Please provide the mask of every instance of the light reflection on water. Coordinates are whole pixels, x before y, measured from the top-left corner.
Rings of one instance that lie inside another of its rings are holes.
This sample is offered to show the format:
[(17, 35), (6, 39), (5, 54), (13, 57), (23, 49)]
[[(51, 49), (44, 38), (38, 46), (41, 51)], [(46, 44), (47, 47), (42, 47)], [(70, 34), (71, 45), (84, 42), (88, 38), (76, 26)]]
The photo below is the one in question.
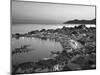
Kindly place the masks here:
[[(64, 26), (68, 27), (72, 27), (80, 25), (81, 24), (64, 24), (50, 25), (44, 25), (40, 24), (42, 25), (36, 24), (13, 24), (12, 27), (12, 33), (26, 33), (30, 31), (36, 30), (47, 29), (53, 29), (62, 28)], [(90, 27), (95, 27), (94, 23), (93, 25), (89, 24), (88, 24), (85, 26)]]
[(24, 53), (14, 54), (12, 57), (13, 64), (17, 64), (25, 62), (34, 61), (38, 61), (40, 59), (45, 58), (50, 56), (52, 54), (49, 52), (54, 51), (61, 51), (62, 49), (62, 47), (60, 43), (55, 41), (56, 40), (52, 40), (46, 39), (48, 40), (43, 40), (36, 38), (28, 38), (22, 37), (18, 39), (13, 38), (12, 41), (12, 50), (15, 50), (13, 49), (18, 48), (22, 46), (23, 45), (30, 45), (30, 49), (31, 48), (34, 50)]

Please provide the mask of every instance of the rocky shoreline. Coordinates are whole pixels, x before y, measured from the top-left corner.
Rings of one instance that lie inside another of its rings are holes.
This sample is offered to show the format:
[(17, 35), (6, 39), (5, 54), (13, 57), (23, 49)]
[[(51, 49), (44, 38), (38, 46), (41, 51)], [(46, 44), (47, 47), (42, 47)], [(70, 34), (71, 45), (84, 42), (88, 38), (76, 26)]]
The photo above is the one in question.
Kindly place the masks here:
[(24, 34), (18, 34), (20, 33), (12, 34), (12, 38), (20, 39), (18, 38), (23, 37), (27, 37), (31, 38), (33, 37), (43, 39), (43, 40), (52, 39), (56, 41), (60, 42), (63, 48), (62, 52), (53, 52), (53, 58), (48, 58), (42, 59), (37, 62), (28, 62), (24, 63), (14, 66), (13, 66), (12, 70), (12, 74), (16, 74), (33, 73), (46, 72), (63, 71), (68, 71), (83, 70), (96, 69), (96, 28), (94, 27), (87, 28), (85, 25), (80, 25), (80, 26), (72, 28), (62, 27), (64, 28), (58, 29), (60, 28), (53, 30), (54, 29), (49, 29), (47, 30), (43, 29), (39, 31), (38, 30), (29, 32)]

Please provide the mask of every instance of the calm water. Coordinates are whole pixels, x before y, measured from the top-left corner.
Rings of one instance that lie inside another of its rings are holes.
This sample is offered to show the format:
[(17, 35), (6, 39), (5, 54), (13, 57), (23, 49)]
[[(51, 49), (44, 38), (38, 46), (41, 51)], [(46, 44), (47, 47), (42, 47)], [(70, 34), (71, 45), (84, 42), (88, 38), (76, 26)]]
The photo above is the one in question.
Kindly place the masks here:
[[(51, 29), (62, 28), (63, 26), (70, 27), (78, 26), (80, 24), (73, 24), (75, 25), (71, 24), (63, 24), (51, 25), (47, 25), (33, 24), (13, 24), (12, 27), (12, 33), (26, 33), (30, 31), (35, 30), (47, 29)], [(95, 25), (88, 25), (90, 24), (86, 25), (88, 27), (95, 27)]]
[(55, 51), (61, 51), (62, 49), (62, 47), (60, 43), (55, 41), (56, 40), (48, 40), (50, 39), (46, 40), (42, 40), (37, 38), (27, 38), (21, 37), (23, 38), (17, 39), (13, 38), (12, 41), (12, 50), (14, 50), (14, 49), (22, 46), (23, 45), (30, 45), (29, 49), (30, 48), (33, 50), (25, 53), (14, 54), (12, 58), (13, 58), (13, 64), (17, 64), (30, 61), (36, 61), (43, 58), (49, 57), (51, 54), (50, 52), (53, 51), (57, 50)]
[[(17, 64), (30, 61), (36, 61), (43, 58), (44, 58), (48, 57), (52, 54), (49, 52), (57, 50), (55, 51), (62, 51), (62, 47), (60, 43), (53, 40), (43, 40), (36, 38), (25, 38), (23, 37), (18, 39), (12, 38), (12, 50), (15, 50), (13, 49), (18, 48), (24, 45), (30, 45), (30, 48), (33, 50), (26, 53), (14, 54), (12, 58), (13, 64)], [(19, 25), (12, 25), (12, 33), (24, 33), (28, 32), (32, 30), (36, 30), (39, 29), (37, 30), (46, 29), (51, 29), (62, 28), (63, 26), (72, 27), (76, 25), (64, 25), (66, 24), (58, 25), (39, 25), (33, 24), (35, 25), (30, 24), (32, 25), (24, 24), (25, 25), (21, 24), (17, 24)], [(90, 27), (91, 25), (87, 25), (87, 27)], [(92, 27), (96, 26), (94, 25), (92, 25)]]

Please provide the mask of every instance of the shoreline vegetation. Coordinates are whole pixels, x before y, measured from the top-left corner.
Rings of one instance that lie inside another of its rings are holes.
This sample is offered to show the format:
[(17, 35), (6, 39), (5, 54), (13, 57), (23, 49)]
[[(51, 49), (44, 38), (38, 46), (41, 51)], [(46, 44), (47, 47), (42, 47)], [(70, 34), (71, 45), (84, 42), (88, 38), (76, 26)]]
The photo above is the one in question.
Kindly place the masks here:
[[(64, 28), (51, 29), (45, 30), (47, 29), (41, 29), (40, 31), (38, 30), (31, 31), (27, 33), (22, 34), (16, 33), (17, 34), (12, 34), (12, 38), (20, 39), (18, 38), (23, 37), (33, 38), (31, 37), (39, 38), (45, 40), (50, 39), (54, 39), (56, 41), (60, 42), (63, 48), (64, 49), (60, 52), (56, 50), (57, 51), (51, 52), (51, 53), (53, 57), (51, 58), (44, 58), (40, 60), (37, 62), (27, 62), (16, 65), (13, 65), (12, 68), (12, 74), (22, 74), (26, 73), (27, 74), (32, 73), (47, 72), (64, 71), (68, 71), (83, 70), (96, 69), (96, 28), (94, 27), (87, 28), (84, 23), (84, 25), (81, 25), (73, 27), (68, 28), (64, 26), (62, 27)], [(24, 45), (23, 47), (25, 47), (27, 51), (27, 49)], [(20, 52), (20, 47), (19, 50)], [(13, 52), (12, 53), (13, 55)]]

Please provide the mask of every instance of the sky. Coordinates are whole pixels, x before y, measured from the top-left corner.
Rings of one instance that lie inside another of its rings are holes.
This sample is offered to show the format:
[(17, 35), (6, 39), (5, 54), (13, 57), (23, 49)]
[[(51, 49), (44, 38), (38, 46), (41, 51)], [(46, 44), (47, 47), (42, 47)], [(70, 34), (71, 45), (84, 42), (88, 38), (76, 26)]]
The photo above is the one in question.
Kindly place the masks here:
[(86, 20), (90, 20), (95, 18), (95, 6), (90, 6), (74, 5), (64, 4), (46, 3), (38, 2), (34, 2), (20, 1), (12, 0), (12, 9), (11, 11), (12, 15), (11, 13), (12, 23), (15, 24), (61, 24), (67, 21), (76, 19), (81, 20), (85, 19)]

